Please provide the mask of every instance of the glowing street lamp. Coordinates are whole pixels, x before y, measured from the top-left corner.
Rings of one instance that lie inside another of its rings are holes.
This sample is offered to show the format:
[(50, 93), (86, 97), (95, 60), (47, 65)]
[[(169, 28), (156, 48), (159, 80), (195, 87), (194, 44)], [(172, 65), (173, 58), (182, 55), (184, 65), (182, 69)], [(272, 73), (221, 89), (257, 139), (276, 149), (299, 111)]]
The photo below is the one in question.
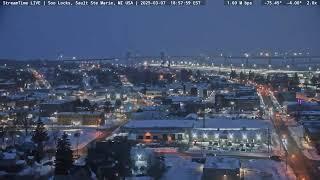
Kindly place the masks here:
[(260, 141), (261, 140), (261, 136), (262, 135), (258, 134), (256, 135), (256, 139)]
[(205, 132), (203, 135), (203, 138), (208, 138), (208, 136)]
[(140, 161), (142, 158), (142, 154), (137, 154), (137, 159)]
[(228, 135), (229, 139), (233, 139), (233, 134), (231, 133)]
[(247, 135), (246, 134), (242, 134), (242, 136), (243, 140), (247, 140)]
[(197, 138), (197, 134), (195, 133), (193, 133), (192, 136), (193, 138)]

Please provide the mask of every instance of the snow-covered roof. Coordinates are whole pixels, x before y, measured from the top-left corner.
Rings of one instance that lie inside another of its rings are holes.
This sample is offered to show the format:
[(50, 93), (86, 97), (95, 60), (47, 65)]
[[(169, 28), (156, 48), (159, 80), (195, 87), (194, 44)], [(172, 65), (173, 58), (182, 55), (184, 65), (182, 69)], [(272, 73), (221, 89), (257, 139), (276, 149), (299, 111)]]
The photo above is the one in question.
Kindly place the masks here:
[(135, 129), (144, 128), (192, 128), (194, 124), (195, 121), (191, 120), (131, 120), (126, 124), (122, 127), (127, 128)]
[(83, 111), (79, 112), (58, 112), (57, 115), (100, 115), (103, 113), (99, 112), (96, 112), (86, 111)]
[[(270, 128), (271, 126), (270, 121), (265, 120), (249, 119), (241, 119), (223, 118), (218, 118), (216, 119), (206, 119), (205, 122), (205, 128), (221, 128), (219, 129), (227, 128), (225, 129), (232, 128), (244, 128), (242, 127), (249, 128)], [(195, 128), (203, 128), (203, 120), (200, 120), (195, 122)]]
[(200, 101), (200, 98), (195, 96), (169, 96), (171, 97), (167, 97), (169, 98), (174, 102), (183, 102), (190, 101), (195, 102)]
[(139, 176), (133, 177), (135, 176), (131, 177), (126, 177), (126, 179), (131, 180), (152, 180), (153, 178), (149, 176)]
[(49, 101), (41, 103), (42, 104), (62, 104), (70, 101), (64, 100), (51, 100), (53, 101)]
[(3, 159), (16, 159), (16, 155), (17, 156), (15, 152), (10, 153), (8, 152), (4, 152), (3, 155)]
[(226, 169), (233, 170), (240, 169), (240, 160), (235, 158), (221, 157), (216, 156), (214, 157), (207, 157), (206, 160), (204, 167), (204, 168), (221, 169)]
[(81, 87), (78, 85), (60, 85), (55, 88), (57, 89), (75, 89)]
[(309, 115), (320, 116), (320, 111), (302, 111), (301, 110), (300, 115)]

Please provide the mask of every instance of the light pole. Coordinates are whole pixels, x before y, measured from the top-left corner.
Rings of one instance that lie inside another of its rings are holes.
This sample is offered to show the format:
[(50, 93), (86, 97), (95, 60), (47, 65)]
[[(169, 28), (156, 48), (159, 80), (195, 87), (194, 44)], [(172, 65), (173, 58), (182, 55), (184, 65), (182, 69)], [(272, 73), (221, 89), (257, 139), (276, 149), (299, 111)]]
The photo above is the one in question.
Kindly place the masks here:
[(78, 130), (74, 135), (77, 139), (77, 143), (76, 141), (77, 145), (76, 143), (77, 148), (76, 146), (77, 150), (76, 148), (76, 155), (78, 159), (79, 155), (79, 146), (78, 148), (79, 144), (79, 141), (80, 133)]
[(232, 115), (234, 112), (234, 106), (235, 102), (233, 101), (230, 102), (232, 110)]

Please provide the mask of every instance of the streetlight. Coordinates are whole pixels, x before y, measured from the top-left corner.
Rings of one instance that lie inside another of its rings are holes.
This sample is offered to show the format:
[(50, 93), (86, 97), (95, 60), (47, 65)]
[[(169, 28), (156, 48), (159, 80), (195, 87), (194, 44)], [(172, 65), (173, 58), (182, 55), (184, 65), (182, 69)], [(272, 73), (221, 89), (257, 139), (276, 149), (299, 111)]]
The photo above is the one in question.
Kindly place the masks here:
[(229, 138), (230, 139), (232, 140), (233, 138), (233, 134), (231, 133), (230, 132), (228, 136)]
[(195, 138), (197, 138), (197, 134), (196, 133), (192, 133), (192, 137)]
[(285, 66), (288, 68), (286, 69), (290, 69), (290, 65)]
[(76, 156), (79, 157), (79, 146), (78, 148), (79, 144), (79, 141), (80, 133), (78, 130), (74, 135), (77, 139), (77, 147)]
[(216, 132), (214, 136), (216, 140), (217, 139), (219, 138), (219, 134), (217, 133)]
[(257, 141), (260, 141), (261, 140), (261, 136), (262, 135), (258, 134), (256, 136)]
[(233, 101), (232, 102), (231, 100), (230, 105), (231, 103), (232, 113), (234, 113), (234, 106), (235, 102)]
[(142, 154), (137, 154), (137, 158), (139, 162), (142, 158)]
[(206, 133), (203, 133), (203, 138), (206, 138), (204, 139), (208, 138), (208, 135)]
[(243, 140), (247, 140), (247, 135), (246, 134), (242, 134), (242, 138)]

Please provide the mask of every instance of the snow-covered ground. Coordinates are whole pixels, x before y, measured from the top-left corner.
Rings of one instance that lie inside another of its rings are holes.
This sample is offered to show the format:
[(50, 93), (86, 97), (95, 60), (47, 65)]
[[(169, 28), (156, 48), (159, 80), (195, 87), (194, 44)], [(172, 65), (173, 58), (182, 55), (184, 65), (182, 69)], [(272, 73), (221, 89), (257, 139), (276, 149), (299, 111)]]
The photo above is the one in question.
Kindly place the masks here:
[(320, 160), (320, 156), (317, 152), (317, 150), (306, 141), (305, 141), (304, 137), (304, 133), (303, 126), (299, 125), (301, 126), (293, 126), (289, 127), (289, 130), (291, 135), (296, 142), (299, 148), (302, 149), (303, 154), (309, 159), (314, 160)]
[(284, 162), (278, 162), (270, 160), (264, 160), (260, 159), (258, 160), (244, 160), (240, 163), (242, 163), (241, 174), (244, 178), (246, 180), (295, 180), (296, 178), (294, 174), (292, 169), (288, 166), (288, 168), (286, 171), (286, 166)]
[(174, 180), (178, 179), (185, 180), (201, 180), (202, 173), (203, 169), (203, 164), (195, 163), (196, 162), (191, 162), (191, 159), (186, 159), (182, 158), (177, 155), (166, 155), (165, 158), (165, 163), (168, 168), (167, 170), (162, 177), (161, 180)]

